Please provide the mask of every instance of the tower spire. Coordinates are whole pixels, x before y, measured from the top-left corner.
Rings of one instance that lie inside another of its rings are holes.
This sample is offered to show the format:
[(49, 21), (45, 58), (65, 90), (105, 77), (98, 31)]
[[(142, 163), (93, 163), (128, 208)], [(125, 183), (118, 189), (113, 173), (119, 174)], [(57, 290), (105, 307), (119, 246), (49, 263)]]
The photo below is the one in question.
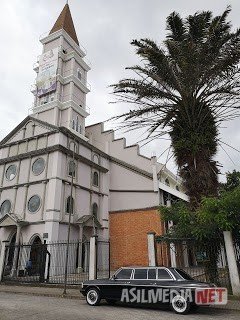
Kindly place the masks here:
[(62, 29), (64, 29), (73, 40), (79, 45), (79, 44), (73, 21), (72, 18), (68, 2), (68, 0), (67, 0), (65, 5), (57, 20), (54, 25), (49, 34), (49, 35)]

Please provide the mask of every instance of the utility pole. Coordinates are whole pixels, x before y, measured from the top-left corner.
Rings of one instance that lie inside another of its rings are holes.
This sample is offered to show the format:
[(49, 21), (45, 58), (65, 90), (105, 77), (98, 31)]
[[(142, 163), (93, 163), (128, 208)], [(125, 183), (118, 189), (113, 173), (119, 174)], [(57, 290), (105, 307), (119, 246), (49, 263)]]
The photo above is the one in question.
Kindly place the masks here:
[(70, 205), (68, 225), (67, 241), (66, 254), (65, 268), (64, 281), (64, 288), (63, 295), (66, 295), (67, 278), (68, 268), (68, 264), (69, 248), (70, 236), (71, 220), (71, 216), (73, 216), (73, 182), (74, 176), (76, 173), (75, 168), (76, 170), (75, 163), (75, 141), (71, 141), (69, 147), (69, 148), (71, 147), (71, 143), (73, 143), (74, 147), (72, 155), (72, 163), (70, 169), (71, 167), (71, 184), (70, 201)]

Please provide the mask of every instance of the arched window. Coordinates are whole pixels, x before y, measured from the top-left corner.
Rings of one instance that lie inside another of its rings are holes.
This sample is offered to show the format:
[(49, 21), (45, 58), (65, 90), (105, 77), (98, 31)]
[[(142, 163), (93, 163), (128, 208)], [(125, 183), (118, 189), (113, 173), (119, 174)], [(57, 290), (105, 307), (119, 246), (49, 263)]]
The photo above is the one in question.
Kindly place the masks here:
[(76, 130), (78, 133), (79, 129), (79, 117), (77, 115), (76, 124)]
[(80, 68), (78, 68), (77, 71), (77, 76), (80, 81), (82, 78), (82, 76)]
[(71, 176), (73, 175), (74, 178), (76, 174), (76, 163), (72, 160), (70, 160), (68, 164), (68, 175)]
[(98, 207), (97, 203), (93, 203), (92, 208), (92, 214), (96, 217), (97, 217), (98, 211)]
[[(67, 213), (69, 214), (74, 212), (74, 200), (70, 195), (67, 199), (66, 206), (66, 213)], [(73, 207), (73, 211), (72, 209)]]
[(10, 200), (6, 200), (1, 204), (0, 211), (0, 216), (3, 217), (6, 213), (10, 213), (11, 209), (11, 204)]
[(99, 164), (99, 156), (96, 154), (93, 155), (93, 160), (95, 163)]
[(170, 186), (170, 184), (169, 179), (166, 179), (165, 182), (166, 185), (169, 186)]
[(99, 184), (99, 177), (97, 172), (95, 171), (93, 174), (93, 184), (94, 186), (98, 186)]

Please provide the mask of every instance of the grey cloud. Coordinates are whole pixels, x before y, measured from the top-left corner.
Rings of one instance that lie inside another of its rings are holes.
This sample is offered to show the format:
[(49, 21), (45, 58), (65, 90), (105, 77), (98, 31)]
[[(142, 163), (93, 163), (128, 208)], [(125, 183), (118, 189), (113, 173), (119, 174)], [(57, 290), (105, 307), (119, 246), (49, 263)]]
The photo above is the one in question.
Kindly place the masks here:
[[(108, 104), (113, 98), (109, 93), (109, 85), (129, 74), (123, 69), (136, 63), (137, 59), (129, 43), (133, 38), (150, 37), (160, 43), (166, 35), (165, 26), (166, 16), (173, 11), (177, 11), (183, 16), (202, 10), (212, 10), (216, 14), (220, 14), (230, 3), (233, 10), (230, 17), (235, 28), (239, 25), (240, 2), (238, 0), (226, 1), (204, 0), (200, 1), (180, 0), (162, 1), (158, 0), (104, 1), (95, 0), (87, 1), (69, 0), (76, 29), (80, 40), (88, 52), (87, 58), (92, 62), (92, 69), (89, 73), (89, 81), (92, 86), (92, 91), (88, 96), (87, 103), (91, 110), (91, 114), (87, 120), (87, 124), (102, 121), (126, 109), (124, 105)], [(39, 1), (25, 0), (1, 0), (1, 14), (0, 26), (2, 33), (0, 56), (1, 62), (0, 93), (0, 138), (2, 138), (26, 116), (33, 100), (30, 87), (35, 77), (32, 66), (41, 51), (41, 45), (38, 41), (40, 35), (51, 29), (65, 2), (57, 0), (43, 0)], [(227, 129), (220, 129), (223, 140), (240, 149), (240, 120), (226, 123)], [(222, 172), (236, 168), (240, 170), (239, 153), (228, 147), (224, 147), (234, 162), (231, 161), (224, 151), (220, 149), (217, 158), (223, 165)], [(158, 156), (168, 147), (170, 142), (163, 140), (153, 142), (142, 148), (142, 152), (148, 155), (155, 151)], [(140, 132), (126, 136), (128, 143), (133, 143), (140, 139)], [(171, 160), (167, 166), (176, 172), (175, 164)], [(159, 160), (165, 164), (166, 156), (162, 156)]]

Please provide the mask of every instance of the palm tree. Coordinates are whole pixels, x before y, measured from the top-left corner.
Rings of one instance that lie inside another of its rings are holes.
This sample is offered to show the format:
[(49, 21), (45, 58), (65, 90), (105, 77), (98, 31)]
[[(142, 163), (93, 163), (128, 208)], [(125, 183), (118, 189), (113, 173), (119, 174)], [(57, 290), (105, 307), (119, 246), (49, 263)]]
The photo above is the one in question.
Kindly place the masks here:
[(134, 78), (124, 79), (113, 85), (113, 92), (116, 96), (118, 101), (131, 103), (135, 106), (128, 112), (118, 115), (114, 119), (121, 119), (123, 127), (129, 130), (146, 127), (148, 134), (147, 139), (158, 139), (166, 134), (170, 135), (173, 154), (187, 193), (190, 199), (191, 208), (197, 208), (203, 196), (216, 196), (218, 191), (218, 164), (215, 160), (218, 144), (222, 145), (219, 135), (219, 128), (223, 121), (231, 120), (239, 115), (240, 70), (238, 64), (240, 60), (240, 28), (233, 32), (231, 24), (226, 20), (232, 8), (228, 7), (222, 15), (214, 17), (210, 11), (198, 12), (183, 19), (175, 11), (167, 17), (167, 27), (168, 33), (166, 39), (160, 47), (151, 39), (132, 40), (131, 44), (136, 47), (136, 53), (141, 59), (141, 64), (128, 68), (136, 74)]

